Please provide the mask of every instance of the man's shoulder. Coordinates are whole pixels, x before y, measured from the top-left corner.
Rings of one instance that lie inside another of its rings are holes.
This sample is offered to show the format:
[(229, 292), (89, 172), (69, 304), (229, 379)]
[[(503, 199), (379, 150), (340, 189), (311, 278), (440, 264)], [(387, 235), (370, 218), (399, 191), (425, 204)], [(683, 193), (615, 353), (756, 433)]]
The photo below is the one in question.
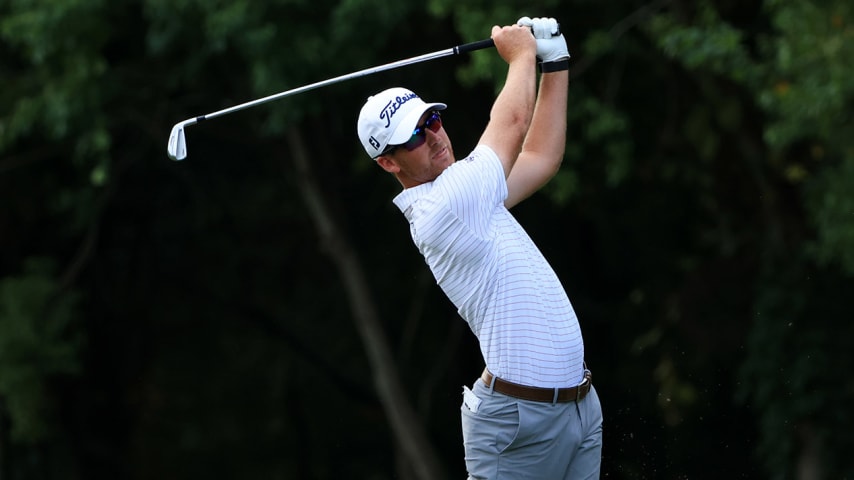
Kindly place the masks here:
[(407, 211), (417, 200), (430, 192), (432, 188), (433, 182), (426, 183), (405, 189), (396, 196), (394, 197), (393, 202), (405, 215)]

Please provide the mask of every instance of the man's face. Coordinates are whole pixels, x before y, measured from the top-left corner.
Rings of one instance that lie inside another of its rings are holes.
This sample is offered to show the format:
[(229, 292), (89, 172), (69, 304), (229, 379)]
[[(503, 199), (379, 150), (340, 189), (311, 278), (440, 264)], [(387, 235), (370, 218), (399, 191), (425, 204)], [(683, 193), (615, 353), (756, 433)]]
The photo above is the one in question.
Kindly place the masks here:
[(450, 141), (441, 123), (441, 119), (436, 111), (431, 111), (424, 113), (418, 123), (418, 127), (424, 136), (424, 141), (418, 146), (409, 151), (403, 146), (395, 147), (392, 152), (384, 154), (377, 159), (378, 163), (386, 170), (394, 174), (405, 188), (411, 187), (432, 181), (455, 161)]

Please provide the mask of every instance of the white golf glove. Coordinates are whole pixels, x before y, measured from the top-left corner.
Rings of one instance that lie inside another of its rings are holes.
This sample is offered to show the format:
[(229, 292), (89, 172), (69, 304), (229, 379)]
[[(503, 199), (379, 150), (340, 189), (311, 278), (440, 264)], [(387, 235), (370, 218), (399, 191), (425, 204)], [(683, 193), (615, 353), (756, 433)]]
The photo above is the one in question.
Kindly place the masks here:
[(570, 58), (564, 36), (560, 33), (558, 22), (553, 18), (536, 18), (522, 17), (517, 22), (518, 25), (530, 27), (537, 43), (537, 56), (543, 63), (547, 63), (565, 60)]

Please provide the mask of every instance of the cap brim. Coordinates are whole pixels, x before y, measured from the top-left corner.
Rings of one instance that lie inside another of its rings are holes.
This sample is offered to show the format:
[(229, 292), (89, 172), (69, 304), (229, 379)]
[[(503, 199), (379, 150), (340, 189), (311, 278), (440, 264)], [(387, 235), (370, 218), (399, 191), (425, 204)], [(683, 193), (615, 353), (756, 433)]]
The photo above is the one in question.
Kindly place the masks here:
[(448, 106), (443, 103), (428, 103), (422, 107), (409, 113), (400, 123), (395, 131), (389, 139), (387, 145), (399, 145), (404, 143), (409, 140), (419, 121), (425, 112), (432, 110), (444, 110)]

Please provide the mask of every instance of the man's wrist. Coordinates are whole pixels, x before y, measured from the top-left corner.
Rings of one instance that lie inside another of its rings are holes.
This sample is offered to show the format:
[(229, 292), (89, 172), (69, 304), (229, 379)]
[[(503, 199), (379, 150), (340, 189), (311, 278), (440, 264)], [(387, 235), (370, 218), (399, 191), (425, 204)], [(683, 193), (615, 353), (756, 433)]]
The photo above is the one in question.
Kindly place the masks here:
[(567, 58), (565, 59), (547, 62), (541, 62), (539, 65), (541, 73), (549, 73), (561, 71), (565, 71), (569, 69), (569, 59)]

